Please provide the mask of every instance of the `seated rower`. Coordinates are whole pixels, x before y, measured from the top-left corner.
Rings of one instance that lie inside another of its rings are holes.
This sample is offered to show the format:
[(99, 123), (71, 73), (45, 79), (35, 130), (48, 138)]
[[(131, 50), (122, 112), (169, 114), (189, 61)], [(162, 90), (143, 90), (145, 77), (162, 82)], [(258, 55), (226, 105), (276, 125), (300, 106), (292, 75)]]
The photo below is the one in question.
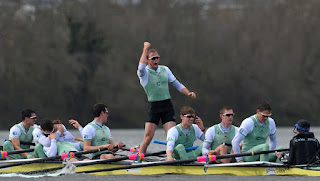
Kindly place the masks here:
[(319, 160), (320, 156), (320, 149), (319, 142), (314, 136), (313, 132), (309, 132), (310, 130), (310, 124), (305, 120), (299, 120), (296, 124), (294, 129), (294, 133), (298, 134), (296, 135), (291, 139), (290, 144), (290, 151), (286, 153), (276, 152), (278, 158), (282, 161), (289, 164), (293, 164), (297, 165), (302, 164), (308, 164), (313, 163)]
[[(180, 111), (180, 118), (182, 122), (176, 126), (169, 129), (167, 137), (167, 147), (166, 151), (167, 157), (167, 161), (172, 161), (178, 159), (184, 159), (195, 158), (201, 155), (202, 145), (195, 150), (191, 150), (187, 151), (184, 149), (187, 147), (192, 147), (196, 139), (204, 140), (204, 133), (205, 129), (202, 121), (200, 117), (196, 116), (195, 120), (195, 113), (194, 109), (188, 106), (183, 106)], [(196, 124), (193, 124), (194, 119)]]
[[(204, 155), (218, 155), (233, 154), (233, 152), (231, 142), (235, 134), (238, 130), (238, 127), (232, 125), (233, 120), (235, 113), (234, 113), (232, 108), (228, 106), (224, 106), (220, 111), (220, 113), (221, 123), (214, 125), (207, 130), (205, 135), (205, 139), (203, 144), (202, 153)], [(221, 159), (221, 163), (222, 162), (226, 163), (235, 162), (235, 158), (224, 158), (226, 159)]]
[[(45, 155), (40, 158), (47, 157), (51, 157), (59, 155), (66, 152), (74, 152), (81, 151), (82, 149), (82, 143), (80, 142), (75, 142), (75, 139), (73, 135), (68, 131), (67, 130), (63, 124), (61, 124), (61, 121), (56, 121), (52, 122), (51, 120), (45, 119), (40, 122), (40, 128), (34, 130), (34, 134), (36, 138), (34, 143), (38, 143), (43, 146), (43, 153), (45, 154), (38, 153), (38, 155)], [(71, 161), (77, 161), (77, 159), (73, 158), (72, 157)], [(82, 159), (86, 159), (86, 157), (79, 157)]]
[[(239, 154), (241, 152), (251, 152), (266, 151), (276, 149), (280, 149), (284, 147), (280, 147), (276, 148), (277, 144), (276, 125), (274, 119), (271, 118), (272, 112), (271, 106), (265, 102), (260, 102), (256, 110), (256, 114), (250, 117), (245, 119), (241, 124), (239, 130), (236, 134), (232, 141), (232, 146), (235, 154)], [(266, 161), (279, 161), (274, 153), (270, 153), (268, 154), (263, 154), (251, 156), (241, 157), (236, 157), (237, 162)], [(242, 148), (240, 148), (240, 143), (242, 140)], [(267, 141), (269, 137), (269, 145)]]
[[(27, 109), (22, 111), (22, 122), (11, 127), (9, 135), (9, 141), (5, 141), (3, 146), (3, 150), (6, 151), (11, 151), (18, 150), (29, 149), (32, 144), (33, 137), (32, 133), (34, 129), (36, 118), (37, 120), (37, 117), (36, 112), (30, 109)], [(16, 159), (35, 158), (34, 156), (34, 152), (30, 152), (26, 153), (23, 153), (11, 155), (10, 155), (5, 158), (9, 160)]]
[[(106, 105), (104, 104), (95, 104), (93, 108), (93, 112), (94, 120), (86, 125), (83, 129), (82, 134), (84, 142), (84, 151), (96, 149), (107, 148), (108, 150), (96, 153), (92, 153), (90, 157), (92, 159), (109, 159), (117, 157), (119, 157), (118, 155), (114, 155), (112, 151), (116, 151), (121, 148), (125, 145), (121, 142), (119, 142), (115, 145), (112, 139), (111, 133), (110, 130), (104, 123), (106, 123), (108, 119), (108, 110)], [(117, 146), (115, 150), (114, 147)]]

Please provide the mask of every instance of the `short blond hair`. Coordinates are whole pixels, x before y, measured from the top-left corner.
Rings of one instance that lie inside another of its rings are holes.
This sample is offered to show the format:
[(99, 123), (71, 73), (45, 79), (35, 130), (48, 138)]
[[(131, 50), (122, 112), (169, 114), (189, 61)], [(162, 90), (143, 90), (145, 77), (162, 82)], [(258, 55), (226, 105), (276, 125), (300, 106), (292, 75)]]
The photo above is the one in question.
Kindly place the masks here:
[(189, 106), (183, 106), (180, 110), (180, 115), (193, 114), (195, 114), (195, 112), (193, 108)]

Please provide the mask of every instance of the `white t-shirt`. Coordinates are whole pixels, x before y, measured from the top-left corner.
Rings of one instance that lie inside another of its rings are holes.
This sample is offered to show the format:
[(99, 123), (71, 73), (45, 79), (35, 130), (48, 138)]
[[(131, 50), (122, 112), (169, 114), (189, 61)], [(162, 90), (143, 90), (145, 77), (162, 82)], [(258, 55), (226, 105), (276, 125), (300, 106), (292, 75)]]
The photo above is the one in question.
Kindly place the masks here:
[[(178, 130), (174, 127), (173, 127), (169, 129), (167, 135), (167, 149), (165, 150), (169, 151), (167, 150), (173, 151), (175, 145), (175, 141), (178, 139), (179, 135), (179, 134)], [(195, 124), (192, 124), (193, 127), (195, 131), (195, 135), (197, 139), (204, 140), (204, 135), (200, 128)], [(184, 129), (181, 127), (183, 132), (186, 134), (189, 134), (190, 129)], [(178, 125), (179, 126), (182, 124)]]
[[(253, 131), (254, 126), (254, 122), (250, 116), (249, 118), (247, 118), (241, 123), (240, 127), (233, 140), (232, 139), (232, 144), (235, 155), (240, 153), (240, 147), (239, 145), (242, 140), (250, 133)], [(277, 144), (276, 127), (275, 121), (270, 117), (268, 118), (269, 124), (269, 129), (270, 133), (269, 140), (270, 150), (271, 150), (275, 149)], [(242, 157), (236, 157), (237, 161), (243, 160), (242, 159)], [(256, 122), (261, 125), (266, 124), (259, 121)]]
[[(215, 136), (215, 130), (214, 126), (213, 126), (208, 129), (207, 130), (205, 135), (205, 139), (203, 144), (202, 153), (203, 155), (207, 155), (210, 149), (211, 149), (211, 145), (214, 140)], [(230, 131), (231, 127), (231, 125), (229, 128), (225, 128), (225, 127), (221, 125), (223, 124), (219, 124), (219, 128), (222, 132), (226, 133)], [(237, 133), (239, 128), (237, 127), (235, 127), (235, 133)]]
[[(95, 136), (95, 129), (92, 125), (88, 124), (83, 128), (82, 133), (83, 139), (90, 140), (92, 140)], [(109, 134), (109, 139), (112, 140), (112, 136), (109, 128), (106, 125), (107, 129), (107, 130)], [(97, 122), (94, 122), (97, 124), (101, 126), (102, 126), (102, 124)]]
[[(13, 125), (15, 126), (11, 127), (9, 134), (9, 140), (11, 140), (13, 138), (19, 138), (21, 134), (21, 132), (19, 128), (18, 127), (20, 123), (17, 125)], [(20, 127), (22, 128), (23, 132), (27, 134), (31, 132), (31, 129), (27, 130), (29, 131), (27, 133), (24, 127), (24, 126)], [(37, 126), (36, 124), (32, 127), (36, 128)]]
[[(149, 76), (148, 77), (149, 72), (147, 70), (147, 64), (141, 63), (139, 63), (137, 74), (139, 78), (140, 82), (140, 83), (144, 88), (147, 85)], [(172, 84), (177, 90), (181, 92), (182, 89), (186, 87), (178, 81), (173, 74), (170, 69), (166, 66), (164, 66), (165, 69), (167, 73), (168, 77), (168, 82), (172, 83)], [(152, 71), (159, 72), (160, 72), (160, 67), (157, 67), (159, 68), (155, 71), (155, 70)]]

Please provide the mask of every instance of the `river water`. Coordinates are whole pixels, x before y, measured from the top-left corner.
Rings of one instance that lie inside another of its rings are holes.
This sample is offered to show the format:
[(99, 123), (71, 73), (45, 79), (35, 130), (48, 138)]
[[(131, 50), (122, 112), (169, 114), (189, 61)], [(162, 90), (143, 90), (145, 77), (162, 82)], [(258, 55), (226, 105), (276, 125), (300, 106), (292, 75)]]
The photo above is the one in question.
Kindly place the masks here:
[[(48, 177), (34, 178), (30, 179), (28, 178), (12, 177), (0, 178), (0, 180), (6, 180), (11, 181), (18, 180), (32, 180), (34, 179), (38, 181), (59, 181), (72, 180), (76, 181), (85, 180), (95, 180), (99, 181), (106, 180), (110, 181), (117, 180), (117, 181), (122, 180), (157, 181), (174, 180), (174, 181), (191, 180), (199, 180), (203, 181), (216, 180), (222, 180), (227, 181), (231, 180), (244, 181), (255, 180), (264, 181), (269, 181), (278, 180), (276, 181), (302, 180), (306, 181), (313, 180), (319, 180), (319, 177), (308, 177), (286, 176), (249, 176), (251, 177), (243, 176), (236, 176), (214, 175), (207, 176), (183, 175), (166, 175), (144, 176), (130, 176), (126, 175), (108, 176), (96, 176), (90, 175), (83, 174), (79, 175), (68, 175), (53, 177)], [(125, 143), (127, 147), (138, 146), (142, 142), (144, 133), (144, 129), (112, 129), (111, 132), (114, 142), (121, 141)], [(278, 146), (288, 147), (290, 139), (293, 137), (293, 127), (281, 127), (277, 128)], [(165, 135), (163, 129), (158, 129), (155, 134), (154, 140), (165, 141)], [(157, 144), (151, 143), (148, 149), (151, 153), (153, 151), (165, 150), (165, 146)], [(0, 144), (3, 145), (3, 139), (8, 139), (8, 131), (0, 131)], [(320, 139), (320, 127), (313, 127), (311, 131), (314, 132), (316, 137)], [(76, 137), (80, 137), (80, 133), (75, 130), (70, 130), (72, 134)], [(199, 145), (202, 143), (198, 140), (194, 145)]]

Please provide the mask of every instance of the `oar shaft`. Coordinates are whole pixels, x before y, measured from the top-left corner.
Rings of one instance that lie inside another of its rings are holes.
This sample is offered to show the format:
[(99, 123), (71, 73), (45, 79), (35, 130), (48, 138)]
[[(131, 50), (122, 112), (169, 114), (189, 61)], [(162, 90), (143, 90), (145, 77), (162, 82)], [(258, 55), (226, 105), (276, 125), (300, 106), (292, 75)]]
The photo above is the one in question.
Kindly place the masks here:
[[(89, 163), (85, 163), (77, 164), (76, 166), (78, 167), (94, 165), (99, 164), (103, 164), (115, 162), (129, 159), (130, 154), (129, 156), (124, 156), (117, 158), (110, 159), (104, 160), (97, 160), (94, 162)], [(51, 168), (38, 171), (24, 172), (20, 172), (20, 174), (32, 174), (42, 172), (48, 172), (58, 170), (64, 168), (62, 167), (58, 167), (54, 168)], [(157, 152), (149, 153), (144, 154), (144, 157), (150, 156), (154, 156), (166, 153), (166, 151), (161, 151)], [(136, 154), (131, 154), (134, 155), (138, 155)]]
[(184, 163), (188, 163), (193, 162), (197, 160), (196, 158), (192, 158), (192, 159), (179, 160), (164, 162), (156, 162), (144, 164), (134, 165), (130, 165), (121, 167), (117, 167), (104, 169), (93, 170), (77, 172), (75, 173), (94, 173), (99, 172), (110, 171), (126, 169), (138, 168), (147, 167), (155, 166), (166, 165), (171, 165)]
[[(22, 150), (8, 151), (7, 150), (7, 155), (17, 154), (29, 152), (33, 152), (35, 150), (33, 149), (24, 149)], [(3, 152), (5, 152), (4, 150)]]
[[(0, 165), (0, 169), (3, 168), (5, 168), (17, 166), (30, 164), (35, 163), (40, 163), (51, 160), (62, 159), (63, 155), (65, 155), (65, 153), (57, 156), (44, 158), (33, 160), (17, 163), (6, 165)], [(100, 148), (102, 149), (97, 149), (85, 151), (78, 152), (74, 152), (71, 154), (70, 155), (78, 156), (79, 155), (93, 153), (99, 152), (107, 150), (107, 148)]]
[(236, 154), (224, 155), (218, 155), (217, 154), (216, 159), (231, 158), (236, 157), (251, 156), (262, 154), (266, 154), (271, 153), (276, 151), (280, 152), (283, 151), (287, 151), (290, 149), (279, 149), (277, 150), (270, 150), (264, 151), (252, 152), (248, 152)]
[[(75, 173), (91, 173), (109, 171), (120, 170), (125, 169), (138, 168), (155, 166), (166, 165), (171, 165), (188, 163), (192, 162), (197, 161), (198, 158), (194, 158), (188, 159), (171, 161), (147, 163), (147, 164), (132, 165), (120, 167), (111, 168), (94, 170), (78, 172)], [(279, 149), (277, 150), (272, 150), (256, 152), (248, 153), (233, 154), (225, 155), (220, 155), (216, 156), (216, 159), (230, 158), (235, 157), (245, 156), (249, 156), (261, 154), (265, 154), (277, 151), (286, 151), (290, 149)], [(213, 159), (212, 161), (214, 161)]]

